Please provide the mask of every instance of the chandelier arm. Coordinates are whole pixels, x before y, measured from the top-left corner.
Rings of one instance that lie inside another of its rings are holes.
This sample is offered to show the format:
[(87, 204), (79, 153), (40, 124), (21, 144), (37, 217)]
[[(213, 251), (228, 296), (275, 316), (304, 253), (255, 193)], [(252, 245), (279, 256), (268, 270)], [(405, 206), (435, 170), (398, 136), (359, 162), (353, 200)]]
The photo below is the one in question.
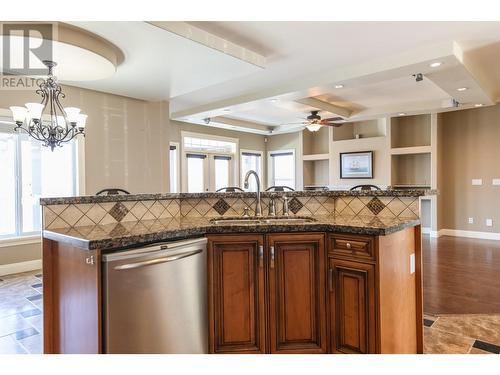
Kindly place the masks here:
[[(59, 100), (66, 97), (62, 90), (62, 87), (57, 83), (57, 79), (52, 73), (52, 68), (57, 63), (50, 61), (44, 62), (48, 69), (48, 73), (47, 78), (39, 83), (38, 88), (35, 92), (42, 98), (40, 103), (43, 107), (39, 118), (35, 121), (31, 118), (21, 123), (16, 121), (15, 131), (22, 131), (26, 133), (35, 140), (43, 142), (44, 146), (48, 146), (53, 151), (56, 146), (62, 146), (62, 144), (70, 141), (80, 134), (85, 135), (83, 128), (80, 129), (68, 122), (67, 114)], [(44, 125), (43, 118), (43, 113), (48, 110), (49, 120)], [(62, 118), (65, 124), (59, 124)], [(58, 116), (59, 112), (63, 116)]]

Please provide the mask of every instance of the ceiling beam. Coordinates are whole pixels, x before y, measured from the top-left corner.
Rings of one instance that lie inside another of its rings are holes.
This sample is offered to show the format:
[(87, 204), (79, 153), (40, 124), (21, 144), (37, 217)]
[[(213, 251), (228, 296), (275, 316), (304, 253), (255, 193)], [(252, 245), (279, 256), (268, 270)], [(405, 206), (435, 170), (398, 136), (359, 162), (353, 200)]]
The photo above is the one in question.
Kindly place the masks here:
[(231, 56), (238, 59), (262, 68), (266, 68), (266, 57), (239, 45), (217, 36), (186, 22), (174, 21), (149, 21), (147, 23), (167, 31), (188, 39)]
[(314, 98), (302, 98), (304, 99), (295, 100), (296, 102), (316, 108), (319, 110), (325, 111), (341, 117), (346, 118), (351, 117), (352, 111), (347, 108), (340, 107), (318, 99)]

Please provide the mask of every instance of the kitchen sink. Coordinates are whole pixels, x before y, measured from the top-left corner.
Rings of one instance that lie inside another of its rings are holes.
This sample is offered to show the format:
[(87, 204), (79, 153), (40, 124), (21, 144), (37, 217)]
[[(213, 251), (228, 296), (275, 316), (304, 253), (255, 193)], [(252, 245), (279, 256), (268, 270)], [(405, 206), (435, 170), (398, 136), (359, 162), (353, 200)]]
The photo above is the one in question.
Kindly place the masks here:
[(300, 224), (312, 222), (316, 222), (316, 219), (309, 217), (262, 217), (258, 218), (252, 217), (247, 218), (241, 217), (233, 218), (230, 217), (226, 218), (218, 218), (209, 220), (211, 223), (217, 225), (237, 225), (244, 224), (248, 225), (265, 224)]

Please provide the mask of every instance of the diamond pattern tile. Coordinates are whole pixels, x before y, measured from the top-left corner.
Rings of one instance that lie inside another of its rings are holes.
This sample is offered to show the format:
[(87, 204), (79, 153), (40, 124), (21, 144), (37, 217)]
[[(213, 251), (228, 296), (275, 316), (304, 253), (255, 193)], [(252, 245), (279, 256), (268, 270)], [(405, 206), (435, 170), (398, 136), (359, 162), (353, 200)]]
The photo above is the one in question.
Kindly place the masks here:
[(112, 217), (118, 222), (122, 221), (122, 219), (126, 216), (129, 211), (121, 202), (116, 202), (108, 213)]
[(230, 206), (224, 199), (220, 199), (213, 205), (213, 209), (214, 209), (221, 215), (223, 215), (229, 210)]
[(291, 199), (288, 204), (289, 206), (290, 211), (291, 211), (295, 214), (296, 214), (300, 211), (303, 206), (303, 204), (295, 197)]
[(366, 205), (368, 208), (374, 215), (378, 215), (385, 207), (385, 206), (377, 197), (373, 197)]

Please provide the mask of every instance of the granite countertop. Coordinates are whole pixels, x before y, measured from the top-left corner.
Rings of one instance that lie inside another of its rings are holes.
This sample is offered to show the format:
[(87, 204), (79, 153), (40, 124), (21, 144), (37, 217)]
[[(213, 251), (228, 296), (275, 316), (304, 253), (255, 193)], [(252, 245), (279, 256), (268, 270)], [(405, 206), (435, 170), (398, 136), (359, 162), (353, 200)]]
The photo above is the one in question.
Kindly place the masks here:
[(383, 218), (370, 216), (340, 216), (315, 216), (316, 221), (304, 223), (242, 224), (212, 224), (209, 218), (173, 218), (154, 220), (145, 220), (133, 222), (44, 230), (42, 237), (57, 241), (67, 242), (87, 250), (99, 249), (104, 250), (112, 250), (155, 242), (177, 240), (210, 234), (255, 233), (300, 232), (329, 232), (372, 235), (386, 235), (421, 224), (418, 219)]
[[(143, 194), (87, 196), (50, 198), (40, 198), (40, 205), (75, 204), (110, 202), (125, 201), (175, 199), (219, 198), (255, 198), (256, 192), (209, 192), (207, 193), (165, 193)], [(261, 192), (261, 197), (266, 198), (286, 195), (288, 197), (317, 196), (339, 197), (344, 196), (381, 196), (404, 197), (416, 197), (434, 195), (438, 194), (436, 190), (426, 189), (389, 189), (385, 190), (373, 190), (375, 191), (361, 190), (354, 191), (346, 190), (310, 191), (265, 192)]]

